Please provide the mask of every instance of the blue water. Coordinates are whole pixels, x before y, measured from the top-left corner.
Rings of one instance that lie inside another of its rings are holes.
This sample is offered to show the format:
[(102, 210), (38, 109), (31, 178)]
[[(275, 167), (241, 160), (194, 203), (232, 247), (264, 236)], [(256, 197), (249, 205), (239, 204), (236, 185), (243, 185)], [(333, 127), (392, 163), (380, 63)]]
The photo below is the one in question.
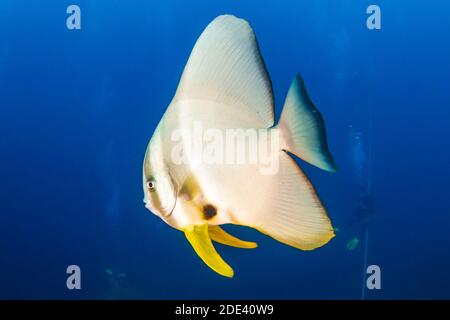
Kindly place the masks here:
[[(373, 206), (369, 227), (368, 262), (381, 267), (381, 290), (366, 291), (366, 299), (450, 298), (449, 182), (450, 52), (450, 5), (445, 1), (338, 1), (330, 0), (300, 1), (131, 1), (97, 0), (47, 1), (1, 0), (0, 8), (0, 298), (37, 298), (88, 299), (112, 297), (163, 299), (172, 298), (217, 298), (360, 299), (363, 276), (363, 243), (348, 252), (346, 242), (359, 233), (358, 228), (342, 228), (355, 217), (355, 208), (363, 190), (369, 183)], [(325, 118), (330, 148), (339, 167), (338, 173), (330, 174), (301, 162), (302, 167), (314, 183), (335, 226), (343, 229), (328, 245), (309, 253), (286, 246), (252, 230), (233, 226), (228, 229), (246, 239), (258, 241), (259, 249), (245, 250), (216, 245), (219, 252), (235, 269), (236, 275), (232, 280), (218, 276), (196, 256), (183, 234), (171, 228), (144, 208), (141, 181), (141, 166), (146, 145), (174, 93), (183, 67), (198, 36), (213, 17), (229, 12), (249, 21), (256, 33), (273, 85), (278, 115), (295, 72), (301, 72), (310, 95)], [(82, 29), (70, 31), (66, 28), (66, 7), (71, 4), (79, 4), (82, 14)], [(366, 9), (369, 4), (379, 4), (382, 15), (382, 30), (368, 30)], [(82, 290), (66, 289), (66, 267), (72, 264), (80, 265)], [(106, 267), (116, 274), (125, 273), (126, 285), (117, 285), (106, 272)]]

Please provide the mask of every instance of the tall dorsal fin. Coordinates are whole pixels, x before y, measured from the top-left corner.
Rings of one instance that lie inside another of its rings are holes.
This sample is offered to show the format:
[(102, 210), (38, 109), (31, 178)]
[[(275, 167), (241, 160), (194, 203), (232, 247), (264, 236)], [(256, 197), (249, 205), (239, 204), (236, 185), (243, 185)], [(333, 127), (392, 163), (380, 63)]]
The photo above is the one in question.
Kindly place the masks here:
[(222, 15), (213, 20), (202, 33), (195, 45), (183, 72), (174, 100), (187, 100), (196, 99), (214, 101), (228, 106), (232, 106), (254, 112), (257, 123), (266, 128), (272, 126), (274, 122), (274, 105), (271, 82), (265, 67), (253, 30), (246, 21), (230, 15)]

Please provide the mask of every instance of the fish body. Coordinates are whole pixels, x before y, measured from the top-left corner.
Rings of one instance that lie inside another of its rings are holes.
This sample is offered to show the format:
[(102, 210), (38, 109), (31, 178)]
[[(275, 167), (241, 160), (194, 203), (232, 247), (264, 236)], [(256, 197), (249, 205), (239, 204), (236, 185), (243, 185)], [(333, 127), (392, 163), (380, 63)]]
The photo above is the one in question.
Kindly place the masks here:
[(246, 21), (230, 15), (218, 16), (209, 24), (196, 43), (185, 68), (175, 95), (151, 138), (144, 157), (143, 172), (144, 201), (147, 208), (171, 226), (183, 232), (197, 253), (208, 266), (223, 276), (232, 277), (234, 273), (230, 266), (218, 255), (211, 241), (242, 248), (256, 248), (256, 243), (241, 240), (225, 232), (220, 226), (228, 223), (252, 227), (284, 243), (303, 250), (311, 250), (326, 244), (334, 235), (333, 228), (323, 205), (311, 184), (290, 154), (294, 154), (313, 165), (331, 172), (336, 170), (334, 161), (328, 149), (323, 118), (308, 96), (302, 79), (298, 74), (291, 84), (279, 122), (275, 124), (272, 85), (260, 53), (253, 30)]

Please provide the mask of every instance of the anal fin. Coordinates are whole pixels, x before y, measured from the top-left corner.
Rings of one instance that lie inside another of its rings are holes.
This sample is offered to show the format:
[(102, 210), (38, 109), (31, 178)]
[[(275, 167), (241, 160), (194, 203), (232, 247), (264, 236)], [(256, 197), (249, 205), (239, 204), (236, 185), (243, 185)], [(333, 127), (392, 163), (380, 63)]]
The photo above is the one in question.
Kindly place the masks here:
[(216, 242), (226, 245), (235, 247), (240, 248), (252, 249), (257, 247), (257, 244), (254, 242), (244, 241), (237, 238), (231, 235), (224, 230), (220, 227), (218, 226), (210, 225), (209, 228), (209, 234), (210, 238)]
[(212, 269), (216, 272), (223, 276), (228, 277), (233, 277), (234, 273), (233, 269), (222, 259), (215, 249), (211, 241), (208, 231), (208, 224), (201, 224), (199, 225), (191, 225), (183, 229), (186, 237), (200, 258)]
[[(251, 176), (252, 183), (260, 188), (260, 193), (264, 193), (264, 200), (259, 203), (255, 200), (260, 197), (258, 192), (253, 194), (254, 200), (242, 211), (234, 210), (232, 223), (251, 227), (287, 245), (303, 250), (313, 250), (326, 244), (335, 236), (333, 227), (325, 209), (312, 184), (291, 156), (282, 150), (279, 156), (279, 169), (277, 174), (268, 176), (260, 175)], [(255, 213), (250, 213), (253, 208)]]

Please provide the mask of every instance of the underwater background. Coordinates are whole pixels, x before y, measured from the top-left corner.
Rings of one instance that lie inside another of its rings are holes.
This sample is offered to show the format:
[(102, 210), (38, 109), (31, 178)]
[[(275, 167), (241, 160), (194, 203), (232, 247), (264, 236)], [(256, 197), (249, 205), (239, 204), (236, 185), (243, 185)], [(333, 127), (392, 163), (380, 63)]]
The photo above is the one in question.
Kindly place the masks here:
[[(365, 299), (450, 299), (450, 213), (449, 208), (450, 156), (450, 3), (446, 1), (385, 1), (316, 0), (278, 1), (246, 0), (184, 1), (64, 0), (58, 1), (0, 0), (0, 299), (100, 299), (104, 298), (163, 299), (361, 299), (366, 251), (368, 265), (378, 265), (381, 270), (381, 290), (365, 290)], [(295, 72), (302, 74), (310, 96), (325, 118), (329, 145), (340, 170), (333, 175), (298, 161), (315, 186), (338, 233), (328, 245), (313, 251), (298, 251), (246, 227), (226, 226), (234, 235), (259, 243), (257, 250), (236, 249), (217, 244), (216, 248), (237, 272), (232, 280), (218, 276), (197, 257), (183, 234), (170, 227), (143, 206), (142, 163), (146, 145), (174, 93), (184, 66), (196, 39), (211, 20), (225, 12), (246, 19), (254, 29), (273, 85), (278, 116)], [(66, 267), (73, 264), (80, 265), (82, 290), (66, 289)], [(66, 8), (73, 3), (81, 8), (81, 30), (66, 29)], [(373, 3), (381, 7), (381, 30), (368, 30), (366, 8)], [(370, 215), (362, 220), (355, 214), (365, 198), (370, 198)]]

